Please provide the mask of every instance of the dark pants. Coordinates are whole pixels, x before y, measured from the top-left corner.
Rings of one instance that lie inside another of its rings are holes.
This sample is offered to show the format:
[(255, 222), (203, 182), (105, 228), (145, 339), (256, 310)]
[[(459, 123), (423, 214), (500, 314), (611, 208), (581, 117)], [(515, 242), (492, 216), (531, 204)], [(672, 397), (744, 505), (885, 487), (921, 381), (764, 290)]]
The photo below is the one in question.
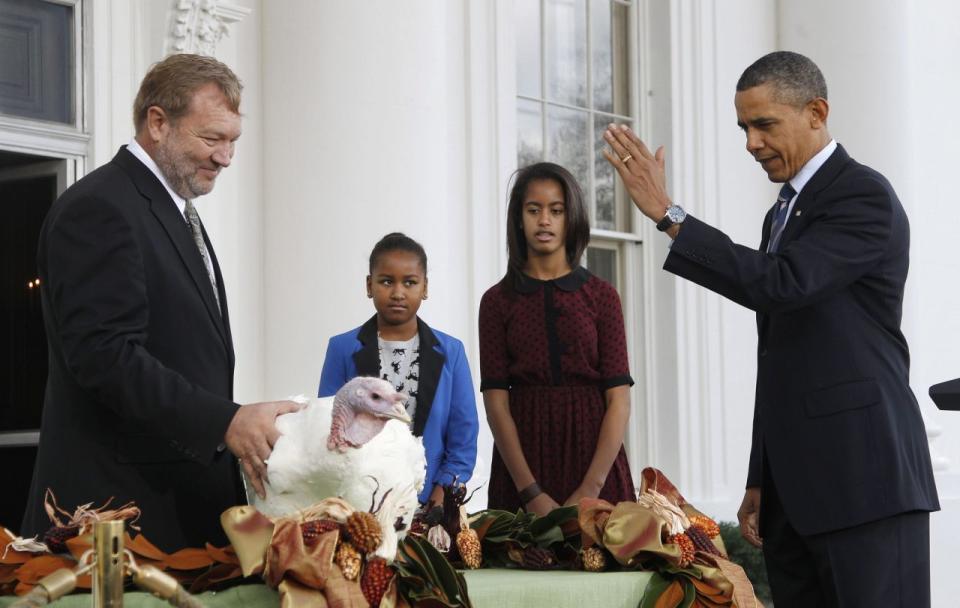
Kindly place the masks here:
[(889, 607), (922, 608), (930, 606), (929, 549), (929, 513), (920, 511), (906, 513), (844, 529), (807, 536), (800, 535), (789, 522), (784, 512), (774, 484), (769, 475), (765, 475), (761, 503), (761, 532), (763, 539), (763, 551), (775, 608), (808, 608)]

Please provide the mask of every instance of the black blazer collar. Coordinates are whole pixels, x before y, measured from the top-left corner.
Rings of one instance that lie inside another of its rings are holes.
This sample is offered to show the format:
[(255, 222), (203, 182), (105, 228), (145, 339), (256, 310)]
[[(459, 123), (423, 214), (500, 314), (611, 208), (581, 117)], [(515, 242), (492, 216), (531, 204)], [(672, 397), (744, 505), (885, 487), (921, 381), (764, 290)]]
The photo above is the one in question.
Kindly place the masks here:
[[(145, 165), (123, 146), (112, 160), (129, 175), (133, 183), (143, 197), (150, 201), (150, 209), (164, 229), (174, 245), (200, 293), (210, 316), (211, 321), (217, 328), (232, 358), (232, 342), (225, 327), (225, 317), (218, 307), (208, 275), (199, 251), (193, 239), (185, 219), (163, 185)], [(215, 272), (222, 295), (222, 277), (212, 247), (204, 232), (204, 237), (211, 254)], [(221, 301), (225, 303), (226, 299), (222, 296)]]
[[(438, 349), (439, 343), (433, 331), (422, 319), (417, 317), (420, 354), (417, 403), (413, 424), (413, 432), (415, 436), (422, 436), (435, 396), (445, 359), (444, 354)], [(378, 343), (377, 316), (375, 315), (362, 325), (357, 337), (362, 347), (352, 355), (358, 376), (366, 376), (381, 377), (380, 358)]]
[(365, 376), (380, 377), (380, 364), (378, 344), (377, 339), (378, 335), (377, 320), (376, 314), (362, 325), (358, 334), (357, 338), (361, 345), (361, 349), (354, 353), (353, 357), (358, 376)]

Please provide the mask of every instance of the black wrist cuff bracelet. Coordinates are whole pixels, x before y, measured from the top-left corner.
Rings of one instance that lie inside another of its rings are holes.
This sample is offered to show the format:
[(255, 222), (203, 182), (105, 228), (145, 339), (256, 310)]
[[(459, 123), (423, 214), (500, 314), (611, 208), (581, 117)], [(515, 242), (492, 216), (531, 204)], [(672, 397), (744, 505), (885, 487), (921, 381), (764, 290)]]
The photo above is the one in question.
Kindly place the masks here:
[(535, 481), (519, 492), (519, 496), (521, 504), (525, 505), (543, 493), (536, 481)]

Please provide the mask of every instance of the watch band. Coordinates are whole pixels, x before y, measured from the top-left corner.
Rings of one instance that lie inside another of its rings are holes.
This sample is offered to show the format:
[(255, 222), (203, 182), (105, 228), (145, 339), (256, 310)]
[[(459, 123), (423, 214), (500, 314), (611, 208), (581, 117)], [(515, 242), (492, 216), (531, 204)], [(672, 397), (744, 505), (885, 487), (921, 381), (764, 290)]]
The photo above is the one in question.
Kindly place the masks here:
[(670, 217), (667, 213), (656, 225), (657, 230), (663, 232), (669, 229), (675, 223)]
[(656, 228), (662, 232), (666, 231), (675, 225), (682, 223), (686, 217), (686, 213), (683, 208), (676, 204), (670, 203), (667, 208), (664, 216), (660, 221), (656, 223)]

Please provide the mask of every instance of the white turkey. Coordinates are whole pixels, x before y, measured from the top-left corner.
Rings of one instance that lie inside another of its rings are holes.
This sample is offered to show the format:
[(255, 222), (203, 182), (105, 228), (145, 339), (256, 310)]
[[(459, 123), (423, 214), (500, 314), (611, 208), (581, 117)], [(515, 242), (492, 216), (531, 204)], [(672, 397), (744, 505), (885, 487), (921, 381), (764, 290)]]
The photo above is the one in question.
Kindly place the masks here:
[(407, 396), (395, 391), (389, 382), (371, 377), (358, 377), (348, 382), (332, 397), (313, 399), (300, 411), (279, 416), (276, 421), (277, 430), (281, 433), (266, 464), (269, 483), (265, 484), (266, 496), (263, 500), (253, 494), (251, 504), (266, 515), (274, 517), (292, 514), (325, 498), (339, 496), (359, 510), (369, 510), (374, 513), (383, 531), (383, 539), (375, 554), (391, 562), (395, 556), (398, 540), (406, 534), (418, 505), (418, 495), (425, 482), (425, 458), (422, 440), (412, 434), (404, 404)]

